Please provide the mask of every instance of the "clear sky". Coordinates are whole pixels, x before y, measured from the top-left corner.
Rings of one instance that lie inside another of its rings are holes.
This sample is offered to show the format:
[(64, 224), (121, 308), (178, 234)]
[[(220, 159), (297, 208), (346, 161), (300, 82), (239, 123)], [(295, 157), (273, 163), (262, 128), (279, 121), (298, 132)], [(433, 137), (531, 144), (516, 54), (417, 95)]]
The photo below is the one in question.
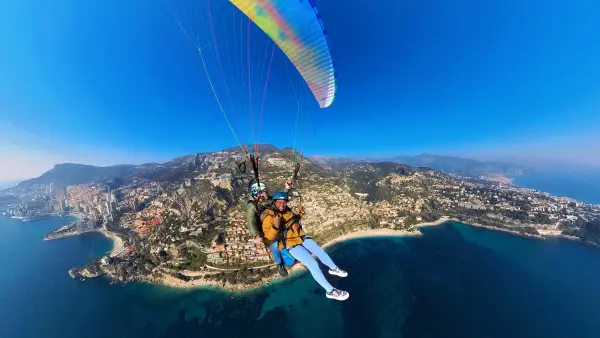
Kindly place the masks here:
[[(262, 125), (259, 142), (293, 147), (297, 104), (293, 90), (302, 98), (296, 145), (307, 155), (380, 156), (426, 152), (483, 158), (538, 158), (600, 164), (600, 3), (596, 0), (513, 0), (491, 1), (469, 0), (403, 0), (318, 0), (338, 73), (338, 92), (332, 107), (321, 110), (279, 50), (275, 49), (266, 95), (262, 124), (259, 115), (271, 48), (268, 39), (252, 25), (248, 49), (245, 20), (227, 1), (211, 0), (211, 12), (206, 11), (203, 0), (116, 0), (102, 1), (58, 0), (51, 1), (7, 0), (0, 2), (0, 110), (0, 182), (35, 176), (63, 161), (102, 165), (165, 160), (192, 152), (213, 151), (237, 145), (219, 109), (197, 53), (178, 26), (171, 12), (172, 4), (190, 33), (203, 47), (210, 76), (236, 131), (250, 144), (258, 139), (258, 124)], [(254, 136), (248, 108), (247, 52), (250, 56), (255, 130)], [(217, 35), (215, 44), (209, 30), (208, 12)], [(224, 76), (219, 70), (215, 51), (219, 51)], [(228, 84), (232, 106), (224, 89), (223, 80)]]

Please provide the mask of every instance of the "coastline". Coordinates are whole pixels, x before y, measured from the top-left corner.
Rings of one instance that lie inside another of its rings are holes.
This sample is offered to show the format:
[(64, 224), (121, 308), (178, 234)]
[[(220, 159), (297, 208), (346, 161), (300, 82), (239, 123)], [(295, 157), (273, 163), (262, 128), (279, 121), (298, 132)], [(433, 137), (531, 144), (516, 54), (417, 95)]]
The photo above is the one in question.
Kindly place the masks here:
[(349, 240), (356, 239), (372, 237), (387, 237), (410, 236), (420, 236), (423, 234), (417, 229), (421, 227), (438, 226), (450, 221), (456, 221), (455, 219), (447, 217), (442, 217), (434, 222), (423, 222), (415, 225), (417, 230), (412, 231), (402, 230), (396, 230), (387, 228), (383, 228), (366, 230), (361, 230), (350, 233), (336, 238), (332, 240), (321, 246), (323, 248), (327, 248), (332, 246)]
[(109, 231), (104, 228), (102, 228), (97, 230), (99, 232), (103, 234), (103, 235), (111, 240), (113, 244), (113, 247), (110, 252), (110, 257), (114, 257), (115, 256), (124, 249), (124, 242), (122, 238), (114, 233)]
[[(256, 292), (262, 288), (288, 282), (292, 279), (302, 276), (309, 271), (300, 263), (296, 263), (292, 267), (288, 267), (288, 277), (281, 277), (276, 273), (250, 284), (229, 283), (228, 281), (211, 279), (207, 281), (206, 276), (214, 276), (225, 271), (209, 268), (202, 271), (194, 271), (188, 270), (178, 271), (157, 267), (149, 274), (137, 282), (148, 283), (186, 291), (192, 291), (201, 289), (242, 294)], [(424, 222), (413, 225), (410, 230), (397, 230), (389, 228), (367, 229), (355, 231), (338, 237), (320, 246), (326, 249), (347, 241), (365, 238), (388, 237), (420, 236), (424, 235), (419, 229), (423, 227), (439, 226), (451, 222), (459, 222), (464, 225), (491, 230), (500, 231), (526, 238), (545, 240), (549, 238), (563, 238), (587, 244), (578, 239), (559, 234), (555, 231), (550, 230), (537, 234), (522, 233), (514, 230), (479, 224), (475, 222), (471, 223), (465, 223), (453, 217), (445, 216), (433, 222)], [(104, 228), (95, 230), (112, 240), (114, 246), (110, 252), (110, 258), (115, 256), (124, 249), (124, 241), (120, 236)], [(275, 264), (271, 264), (258, 267), (271, 270), (275, 268)], [(230, 273), (238, 269), (229, 269)], [(177, 278), (178, 273), (183, 278)], [(187, 276), (191, 280), (184, 280)]]
[(560, 237), (563, 235), (556, 235), (548, 233), (549, 234), (533, 234), (518, 232), (518, 231), (505, 228), (501, 228), (492, 226), (484, 225), (474, 222), (470, 223), (466, 223), (460, 222), (463, 224), (474, 227), (479, 228), (483, 228), (489, 230), (499, 231), (504, 232), (522, 237), (543, 240), (547, 239), (549, 237)]
[(535, 229), (538, 231), (539, 235), (533, 234), (523, 233), (505, 228), (501, 228), (474, 223), (466, 223), (458, 221), (462, 224), (473, 227), (487, 229), (485, 230), (499, 231), (507, 233), (525, 238), (541, 240), (546, 240), (554, 238), (563, 239), (576, 242), (591, 247), (600, 249), (600, 245), (592, 242), (582, 240), (581, 238), (575, 236), (565, 235), (557, 230), (545, 230)]
[[(180, 289), (189, 289), (212, 288), (232, 292), (251, 292), (270, 285), (280, 283), (291, 278), (298, 277), (308, 271), (302, 264), (296, 264), (288, 270), (289, 276), (284, 278), (277, 276), (264, 278), (259, 282), (248, 285), (233, 284), (214, 281), (200, 280), (184, 281), (174, 277), (165, 272), (161, 272), (161, 278), (157, 278), (148, 282), (158, 283), (166, 287), (170, 287)], [(391, 237), (420, 236), (423, 234), (417, 228), (432, 226), (438, 226), (450, 221), (456, 221), (455, 219), (447, 217), (443, 217), (433, 222), (425, 222), (414, 225), (417, 229), (412, 231), (388, 229), (380, 229), (360, 230), (336, 238), (320, 246), (325, 249), (350, 240), (373, 237)], [(207, 272), (194, 271), (184, 272), (187, 277), (195, 277), (218, 273), (218, 272), (207, 273)]]

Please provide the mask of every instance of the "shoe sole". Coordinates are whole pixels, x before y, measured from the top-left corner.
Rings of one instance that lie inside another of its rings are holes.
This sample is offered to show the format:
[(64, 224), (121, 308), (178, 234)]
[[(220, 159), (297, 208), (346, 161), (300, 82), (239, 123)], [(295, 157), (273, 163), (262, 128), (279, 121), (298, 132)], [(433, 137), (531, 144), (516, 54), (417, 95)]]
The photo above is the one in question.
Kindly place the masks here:
[(344, 297), (341, 298), (330, 296), (327, 294), (326, 295), (327, 298), (336, 300), (341, 301), (347, 300), (349, 297), (349, 293), (346, 293)]
[(330, 271), (329, 270), (329, 274), (337, 276), (344, 278), (348, 276), (347, 272), (346, 274), (342, 274), (334, 273)]

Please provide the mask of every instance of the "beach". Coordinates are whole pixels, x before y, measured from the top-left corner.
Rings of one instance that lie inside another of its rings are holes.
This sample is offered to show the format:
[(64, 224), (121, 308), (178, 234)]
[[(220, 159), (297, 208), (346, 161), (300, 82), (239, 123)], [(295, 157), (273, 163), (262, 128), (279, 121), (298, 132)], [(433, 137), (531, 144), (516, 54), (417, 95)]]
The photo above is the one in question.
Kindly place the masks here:
[(103, 234), (103, 235), (112, 240), (113, 244), (113, 247), (111, 251), (110, 256), (113, 257), (115, 256), (124, 249), (124, 243), (123, 239), (114, 233), (109, 231), (104, 228), (98, 230)]
[(69, 212), (68, 215), (70, 217), (72, 217), (76, 219), (76, 221), (83, 219), (83, 214), (75, 212)]
[[(171, 271), (156, 267), (154, 277), (150, 277), (147, 281), (151, 283), (155, 283), (170, 287), (181, 289), (216, 288), (229, 291), (240, 292), (251, 292), (263, 287), (301, 276), (308, 271), (302, 264), (297, 263), (287, 269), (290, 276), (283, 278), (276, 274), (272, 276), (263, 278), (258, 282), (251, 284), (233, 284), (226, 282), (206, 279), (203, 277), (225, 272), (232, 272), (240, 269), (221, 269), (207, 266), (205, 271), (184, 270), (180, 271)], [(424, 235), (418, 229), (424, 227), (439, 226), (450, 221), (459, 221), (450, 217), (443, 217), (433, 222), (424, 222), (414, 225), (415, 230), (397, 230), (388, 228), (366, 229), (355, 231), (336, 238), (320, 246), (325, 249), (350, 240), (373, 237), (387, 237), (420, 236)], [(509, 229), (499, 228), (478, 224), (465, 224), (469, 226), (510, 233), (518, 236), (542, 239), (549, 237), (565, 237), (552, 230), (540, 232), (540, 235), (522, 233)], [(123, 239), (117, 235), (103, 228), (98, 230), (113, 242), (113, 248), (110, 254), (111, 258), (124, 249)], [(276, 264), (267, 264), (253, 269), (273, 269)], [(186, 281), (173, 276), (176, 272), (193, 280)]]
[[(214, 281), (208, 281), (204, 279), (185, 281), (179, 279), (172, 276), (167, 273), (161, 272), (161, 277), (154, 281), (166, 286), (178, 288), (195, 289), (193, 288), (212, 287), (219, 288), (231, 291), (242, 292), (247, 292), (294, 277), (301, 275), (308, 270), (301, 264), (297, 263), (293, 267), (288, 268), (289, 276), (284, 278), (276, 276), (265, 278), (259, 283), (248, 285), (233, 284)], [(360, 230), (338, 237), (320, 246), (324, 249), (349, 240), (372, 237), (387, 237), (410, 236), (422, 236), (421, 232), (417, 230), (412, 231), (388, 229), (381, 229)], [(431, 226), (438, 226), (454, 219), (443, 217), (433, 222), (425, 222), (415, 225), (415, 228)], [(196, 277), (218, 273), (218, 271), (203, 272), (197, 271), (181, 271), (182, 274), (189, 277)]]
[[(381, 228), (377, 229), (363, 230), (353, 232), (339, 237), (332, 240), (321, 246), (324, 248), (327, 248), (339, 243), (349, 240), (354, 239), (365, 238), (369, 237), (408, 236), (420, 236), (421, 232), (417, 230), (411, 231), (401, 230), (397, 230), (386, 228)], [(431, 226), (436, 226), (441, 225), (446, 222), (453, 220), (447, 217), (443, 217), (433, 222), (425, 222), (415, 225), (417, 228)]]
[[(556, 338), (569, 337), (597, 337), (599, 330), (597, 314), (600, 310), (600, 301), (597, 286), (600, 282), (600, 252), (569, 241), (554, 240), (549, 244), (544, 241), (528, 240), (499, 231), (489, 231), (454, 222), (420, 229), (423, 235), (402, 237), (393, 232), (388, 237), (373, 232), (371, 238), (346, 241), (327, 250), (350, 275), (346, 278), (329, 277), (324, 266), (326, 276), (333, 285), (350, 293), (350, 298), (342, 303), (327, 299), (320, 287), (306, 271), (294, 269), (288, 278), (278, 278), (242, 289), (199, 281), (166, 287), (157, 279), (138, 283), (112, 284), (102, 280), (79, 282), (65, 276), (70, 268), (87, 264), (90, 255), (100, 258), (113, 248), (113, 243), (103, 235), (92, 234), (69, 240), (46, 242), (39, 241), (48, 231), (65, 225), (65, 218), (44, 219), (33, 226), (24, 226), (16, 220), (0, 216), (0, 260), (5, 271), (0, 278), (0, 310), (4, 317), (0, 330), (0, 337), (47, 338), (78, 337), (98, 338), (143, 336), (147, 338), (214, 336), (251, 338), (266, 335), (256, 327), (270, 327), (269, 332), (287, 332), (291, 335), (359, 338), (376, 336), (384, 331), (387, 337), (440, 337), (451, 331), (462, 337), (514, 337), (519, 336)], [(568, 321), (563, 320), (566, 312), (572, 313)], [(191, 275), (201, 273), (196, 271), (183, 271)]]

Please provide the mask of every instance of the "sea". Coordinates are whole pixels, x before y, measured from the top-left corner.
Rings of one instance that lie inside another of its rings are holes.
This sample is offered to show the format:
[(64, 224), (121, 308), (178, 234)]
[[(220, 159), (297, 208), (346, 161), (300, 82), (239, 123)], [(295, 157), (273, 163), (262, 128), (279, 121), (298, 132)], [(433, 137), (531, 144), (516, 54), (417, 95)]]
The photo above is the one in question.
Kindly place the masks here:
[(600, 171), (577, 171), (573, 170), (569, 172), (555, 171), (533, 171), (514, 178), (513, 183), (523, 187), (547, 192), (553, 195), (570, 197), (585, 203), (600, 205)]
[(202, 337), (358, 337), (492, 337), (556, 338), (561, 337), (600, 338), (600, 250), (564, 239), (538, 240), (452, 222), (439, 226), (421, 228), (423, 236), (381, 237), (349, 240), (327, 250), (335, 262), (350, 273), (346, 279), (327, 275), (335, 286), (350, 292), (350, 298), (343, 302), (329, 300), (309, 274), (304, 273), (250, 292), (236, 293), (213, 289), (183, 290), (141, 283), (123, 285), (113, 284), (103, 278), (80, 280), (69, 278), (68, 269), (81, 266), (94, 257), (100, 257), (111, 249), (112, 243), (97, 232), (47, 242), (41, 240), (46, 233), (67, 223), (67, 219), (55, 218), (26, 223), (0, 216), (0, 338), (101, 337), (105, 338)]

